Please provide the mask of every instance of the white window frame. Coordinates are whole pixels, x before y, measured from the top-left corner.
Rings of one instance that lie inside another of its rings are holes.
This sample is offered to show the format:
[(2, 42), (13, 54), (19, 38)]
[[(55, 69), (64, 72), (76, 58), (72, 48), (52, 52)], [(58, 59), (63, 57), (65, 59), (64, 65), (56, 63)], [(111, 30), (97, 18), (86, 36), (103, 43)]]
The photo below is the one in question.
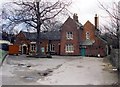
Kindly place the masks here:
[(65, 48), (65, 52), (68, 53), (74, 53), (74, 45), (72, 44), (66, 44)]
[(31, 47), (30, 50), (32, 51), (36, 51), (36, 44), (33, 44), (33, 43), (29, 46)]
[(55, 52), (55, 44), (50, 44), (50, 48), (49, 46), (50, 52)]
[(69, 40), (73, 40), (73, 32), (66, 32), (66, 39)]
[(87, 31), (86, 34), (86, 39), (90, 39), (90, 32)]

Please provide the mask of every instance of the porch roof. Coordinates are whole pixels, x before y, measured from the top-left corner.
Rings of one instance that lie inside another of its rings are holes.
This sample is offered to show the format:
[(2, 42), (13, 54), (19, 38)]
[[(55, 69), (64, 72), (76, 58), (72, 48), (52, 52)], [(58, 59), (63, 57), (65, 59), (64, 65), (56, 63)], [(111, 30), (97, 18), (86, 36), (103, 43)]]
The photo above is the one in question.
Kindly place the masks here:
[(94, 41), (90, 40), (91, 39), (87, 39), (81, 43), (79, 44), (82, 45), (86, 46), (93, 45)]

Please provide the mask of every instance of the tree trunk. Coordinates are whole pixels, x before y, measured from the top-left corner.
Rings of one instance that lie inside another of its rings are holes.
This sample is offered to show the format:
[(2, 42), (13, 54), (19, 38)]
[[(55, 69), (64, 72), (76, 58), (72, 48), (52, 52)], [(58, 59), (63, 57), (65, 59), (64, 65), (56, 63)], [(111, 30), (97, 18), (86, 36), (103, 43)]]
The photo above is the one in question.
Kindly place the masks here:
[(40, 57), (38, 56), (42, 55), (41, 50), (41, 42), (40, 38), (41, 36), (41, 32), (40, 34), (41, 29), (40, 29), (42, 24), (40, 20), (39, 9), (39, 2), (36, 2), (37, 8), (36, 14), (37, 18), (37, 35), (36, 39), (37, 43), (37, 56)]
[(37, 36), (36, 40), (37, 42), (37, 54), (39, 57), (42, 53), (41, 52), (41, 43), (40, 36), (41, 38), (40, 31), (40, 24), (38, 27), (39, 29), (37, 29)]

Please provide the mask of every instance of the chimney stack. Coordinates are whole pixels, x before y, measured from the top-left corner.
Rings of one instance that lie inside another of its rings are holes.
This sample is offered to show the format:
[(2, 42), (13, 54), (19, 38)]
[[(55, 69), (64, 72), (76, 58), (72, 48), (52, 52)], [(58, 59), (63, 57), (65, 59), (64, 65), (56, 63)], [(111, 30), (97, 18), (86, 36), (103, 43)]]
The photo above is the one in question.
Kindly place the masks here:
[(98, 29), (99, 27), (99, 20), (97, 14), (95, 14), (95, 29)]
[(78, 17), (76, 13), (74, 13), (73, 17), (73, 21), (74, 19), (77, 23), (78, 21)]

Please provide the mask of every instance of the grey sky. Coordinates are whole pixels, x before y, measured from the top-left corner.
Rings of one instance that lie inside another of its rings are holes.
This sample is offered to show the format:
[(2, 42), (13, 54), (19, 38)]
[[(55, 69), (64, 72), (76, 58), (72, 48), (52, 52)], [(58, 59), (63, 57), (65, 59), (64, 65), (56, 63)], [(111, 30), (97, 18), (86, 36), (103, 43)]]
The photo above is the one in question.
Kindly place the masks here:
[[(90, 20), (94, 25), (94, 18), (95, 14), (98, 14), (100, 23), (104, 22), (106, 19), (105, 20), (106, 16), (107, 16), (105, 11), (100, 8), (99, 9), (99, 5), (98, 0), (76, 0), (72, 0), (72, 4), (69, 8), (69, 11), (72, 13), (77, 13), (79, 18), (79, 21), (83, 24), (88, 20)], [(99, 0), (101, 2), (105, 4), (105, 5), (109, 5), (113, 2), (117, 2), (120, 1), (120, 0)], [(6, 2), (6, 0), (0, 0), (0, 7), (2, 7), (1, 3), (2, 3)], [(14, 0), (7, 0), (8, 1), (7, 2), (12, 1)]]
[(99, 4), (98, 1), (101, 1), (99, 2), (104, 3), (104, 5), (112, 6), (111, 5), (112, 2), (116, 2), (120, 1), (120, 0), (73, 0), (73, 3), (71, 7), (70, 6), (70, 11), (73, 13), (77, 13), (79, 17), (79, 21), (83, 24), (88, 20), (90, 20), (93, 24), (94, 22), (94, 18), (95, 14), (98, 14), (100, 23), (105, 22), (106, 19), (108, 15), (107, 15), (105, 11), (101, 9)]

